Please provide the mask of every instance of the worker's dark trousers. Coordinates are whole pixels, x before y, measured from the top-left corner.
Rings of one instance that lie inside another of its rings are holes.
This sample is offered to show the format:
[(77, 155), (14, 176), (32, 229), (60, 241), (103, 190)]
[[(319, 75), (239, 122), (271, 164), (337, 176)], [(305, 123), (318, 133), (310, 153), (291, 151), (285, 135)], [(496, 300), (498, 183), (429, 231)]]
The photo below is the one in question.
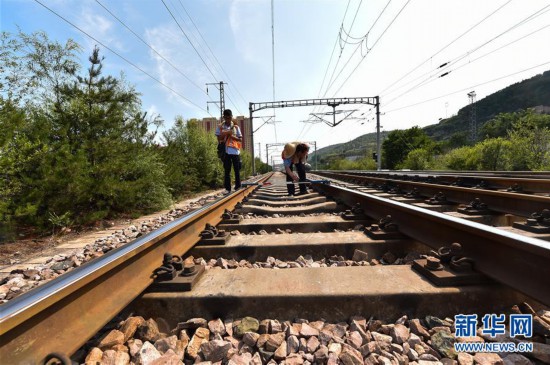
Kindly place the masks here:
[(235, 175), (235, 191), (241, 187), (240, 172), (240, 155), (234, 155), (226, 154), (224, 160), (224, 186), (226, 190), (231, 191), (231, 180), (230, 176), (231, 170), (232, 165)]
[[(296, 163), (296, 168), (300, 182), (305, 182), (306, 180), (306, 176), (305, 165), (301, 163)], [(295, 195), (295, 184), (293, 183), (291, 184), (287, 184), (287, 190), (289, 195)], [(307, 193), (307, 189), (306, 184), (299, 184), (300, 195), (301, 194)], [(292, 178), (287, 174), (286, 175), (286, 181), (289, 182), (293, 182)], [(290, 171), (294, 171), (293, 168), (294, 164), (293, 163), (290, 167)]]

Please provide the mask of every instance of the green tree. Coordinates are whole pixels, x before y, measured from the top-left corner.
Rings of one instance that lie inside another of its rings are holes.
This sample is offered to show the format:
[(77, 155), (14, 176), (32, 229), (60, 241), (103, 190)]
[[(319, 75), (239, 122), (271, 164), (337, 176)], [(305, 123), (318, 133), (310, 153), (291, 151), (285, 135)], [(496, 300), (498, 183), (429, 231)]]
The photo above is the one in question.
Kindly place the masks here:
[(18, 104), (39, 106), (52, 101), (59, 101), (61, 87), (74, 77), (80, 66), (75, 59), (81, 49), (77, 43), (70, 39), (64, 44), (51, 41), (45, 32), (36, 32), (32, 34), (27, 34), (20, 32), (16, 35), (3, 31), (0, 35), (0, 93), (3, 98), (11, 100)]
[(382, 146), (383, 152), (384, 165), (390, 169), (394, 169), (400, 163), (404, 161), (410, 151), (420, 148), (425, 148), (434, 151), (438, 148), (434, 141), (428, 137), (424, 130), (417, 126), (408, 129), (404, 130), (395, 130), (389, 133)]
[(217, 139), (212, 133), (208, 133), (200, 128), (195, 119), (185, 122), (182, 117), (178, 117), (173, 127), (163, 133), (163, 138), (165, 145), (162, 152), (168, 186), (174, 198), (178, 198), (203, 189), (220, 187), (223, 176), (223, 166), (217, 155)]
[(340, 159), (335, 159), (331, 160), (328, 166), (328, 170), (376, 170), (376, 162), (372, 158), (364, 157), (353, 161), (344, 158)]
[(466, 146), (458, 148), (452, 150), (445, 155), (443, 159), (443, 163), (446, 168), (453, 170), (476, 170), (479, 164), (480, 157), (474, 147)]
[(480, 132), (480, 136), (485, 139), (491, 138), (504, 137), (507, 135), (508, 131), (512, 126), (514, 122), (518, 120), (524, 112), (520, 113), (501, 113), (483, 125)]
[(255, 160), (256, 169), (257, 173), (262, 174), (269, 172), (272, 170), (271, 166), (263, 162), (260, 158), (256, 157)]
[(487, 139), (479, 143), (475, 146), (475, 150), (479, 150), (479, 154), (480, 156), (478, 169), (489, 171), (499, 171), (508, 170), (510, 166), (510, 151), (512, 147), (512, 143), (506, 139), (498, 137), (500, 138), (495, 138)]
[[(166, 206), (172, 201), (164, 183), (164, 168), (157, 149), (152, 142), (161, 119), (149, 118), (142, 112), (138, 93), (122, 79), (102, 75), (102, 59), (97, 48), (92, 51), (88, 72), (82, 76), (77, 75), (78, 67), (74, 59), (78, 46), (70, 41), (65, 46), (50, 42), (44, 34), (21, 35), (10, 41), (4, 33), (0, 58), (2, 67), (15, 83), (13, 90), (0, 94), (0, 127), (4, 132), (0, 138), (0, 167), (7, 177), (0, 182), (0, 214), (2, 218), (26, 224), (45, 225), (67, 222), (85, 223), (121, 212), (155, 210)], [(30, 82), (32, 90), (25, 86), (25, 82)], [(9, 78), (1, 78), (4, 83)]]
[(397, 167), (402, 169), (421, 170), (427, 170), (433, 168), (433, 161), (434, 157), (432, 152), (430, 149), (422, 148), (418, 148), (409, 152), (405, 159), (402, 163), (398, 164)]
[(530, 112), (528, 112), (514, 123), (508, 134), (508, 138), (511, 143), (510, 155), (511, 157), (511, 168), (514, 170), (541, 170), (550, 164), (550, 116), (546, 115), (540, 115)]

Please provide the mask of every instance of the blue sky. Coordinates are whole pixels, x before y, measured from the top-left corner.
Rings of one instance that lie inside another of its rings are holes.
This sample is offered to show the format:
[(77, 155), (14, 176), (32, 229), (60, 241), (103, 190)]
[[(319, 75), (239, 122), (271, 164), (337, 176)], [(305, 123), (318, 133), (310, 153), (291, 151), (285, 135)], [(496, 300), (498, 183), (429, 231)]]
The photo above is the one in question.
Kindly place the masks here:
[[(452, 115), (469, 102), (466, 93), (475, 89), (478, 100), (506, 86), (550, 69), (550, 2), (546, 0), (447, 0), (274, 0), (275, 75), (275, 101), (323, 97), (352, 97), (381, 95), (382, 130), (400, 129), (437, 123), (439, 119)], [(164, 118), (164, 128), (169, 128), (178, 114), (186, 119), (207, 117), (207, 101), (218, 101), (219, 95), (215, 87), (209, 86), (209, 96), (205, 92), (205, 83), (226, 81), (226, 105), (237, 115), (248, 115), (248, 102), (273, 101), (271, 1), (265, 0), (157, 0), (39, 0), (47, 6), (164, 84), (164, 86), (99, 44), (105, 58), (105, 72), (115, 75), (123, 73), (142, 95), (143, 109)], [(353, 115), (368, 118), (364, 120), (346, 120), (334, 129), (322, 123), (313, 124), (300, 122), (312, 118), (310, 113), (330, 110), (309, 107), (268, 110), (257, 113), (264, 116), (276, 114), (277, 123), (262, 126), (253, 138), (260, 144), (264, 161), (266, 144), (296, 140), (316, 141), (318, 148), (351, 140), (362, 134), (375, 131), (374, 115), (368, 106), (343, 106), (345, 110), (358, 109)], [(2, 31), (16, 32), (18, 27), (26, 33), (44, 29), (50, 38), (62, 42), (72, 38), (83, 46), (82, 65), (86, 67), (86, 59), (97, 42), (32, 0), (0, 0), (0, 27)], [(219, 111), (214, 104), (209, 104), (210, 115), (219, 116)], [(126, 26), (148, 43), (142, 43)], [(257, 128), (263, 123), (258, 118), (253, 125)], [(112, 16), (107, 9), (123, 21), (124, 25)], [(448, 61), (447, 68), (437, 68)], [(448, 76), (437, 77), (448, 70)], [(187, 34), (197, 51), (189, 43)], [(172, 18), (166, 5), (178, 22)]]

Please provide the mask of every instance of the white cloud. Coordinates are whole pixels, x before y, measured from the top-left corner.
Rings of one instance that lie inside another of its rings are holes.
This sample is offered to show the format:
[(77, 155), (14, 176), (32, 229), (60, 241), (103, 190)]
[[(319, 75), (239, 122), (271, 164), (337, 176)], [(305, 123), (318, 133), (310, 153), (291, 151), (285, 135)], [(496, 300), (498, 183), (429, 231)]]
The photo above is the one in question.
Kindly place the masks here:
[(149, 108), (147, 110), (147, 116), (151, 118), (152, 118), (160, 114), (158, 109), (156, 105), (155, 104), (151, 104)]
[(270, 7), (268, 2), (261, 2), (250, 0), (234, 0), (231, 5), (229, 15), (230, 24), (236, 47), (246, 62), (260, 65), (264, 64), (271, 65), (271, 24)]
[[(82, 4), (76, 25), (87, 33), (91, 35), (96, 39), (110, 48), (119, 51), (125, 51), (124, 44), (117, 35), (114, 28), (114, 23), (94, 9), (88, 4)], [(97, 42), (90, 38), (86, 37), (87, 47), (92, 48)]]
[[(145, 30), (145, 40), (156, 52), (149, 50), (149, 55), (155, 64), (156, 76), (163, 83), (189, 99), (194, 100), (189, 95), (196, 94), (199, 89), (204, 89), (204, 84), (208, 79), (206, 72), (200, 60), (179, 29), (176, 25), (162, 25), (157, 27), (151, 28)], [(166, 92), (170, 101), (174, 103), (180, 103), (184, 100), (165, 88), (161, 89)]]

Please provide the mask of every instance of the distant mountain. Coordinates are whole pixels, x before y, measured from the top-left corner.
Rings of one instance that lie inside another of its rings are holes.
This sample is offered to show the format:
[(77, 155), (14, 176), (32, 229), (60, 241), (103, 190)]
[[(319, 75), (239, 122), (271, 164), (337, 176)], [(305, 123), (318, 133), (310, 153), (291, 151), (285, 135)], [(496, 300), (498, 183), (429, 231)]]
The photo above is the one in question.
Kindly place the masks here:
[[(500, 113), (513, 112), (542, 105), (550, 106), (550, 70), (543, 73), (511, 85), (480, 100), (475, 103), (477, 119), (478, 132), (485, 123)], [(364, 156), (366, 151), (374, 152), (376, 148), (376, 133), (370, 133), (358, 137), (352, 141), (333, 145), (322, 148), (317, 151), (317, 157), (321, 162), (340, 157), (354, 158), (354, 156)], [(438, 123), (423, 128), (430, 137), (437, 141), (445, 141), (450, 139), (454, 136), (461, 135), (467, 136), (469, 132), (471, 104), (459, 109), (457, 114)], [(314, 161), (315, 154), (311, 154), (310, 161)]]
[[(480, 100), (475, 103), (476, 113), (477, 127), (479, 131), (485, 123), (500, 113), (507, 113), (543, 105), (550, 106), (550, 70), (544, 73), (511, 85)], [(441, 121), (437, 124), (425, 127), (424, 129), (428, 135), (438, 141), (450, 139), (455, 133), (468, 133), (470, 124), (470, 111), (473, 105), (467, 105), (459, 110), (457, 115)]]

